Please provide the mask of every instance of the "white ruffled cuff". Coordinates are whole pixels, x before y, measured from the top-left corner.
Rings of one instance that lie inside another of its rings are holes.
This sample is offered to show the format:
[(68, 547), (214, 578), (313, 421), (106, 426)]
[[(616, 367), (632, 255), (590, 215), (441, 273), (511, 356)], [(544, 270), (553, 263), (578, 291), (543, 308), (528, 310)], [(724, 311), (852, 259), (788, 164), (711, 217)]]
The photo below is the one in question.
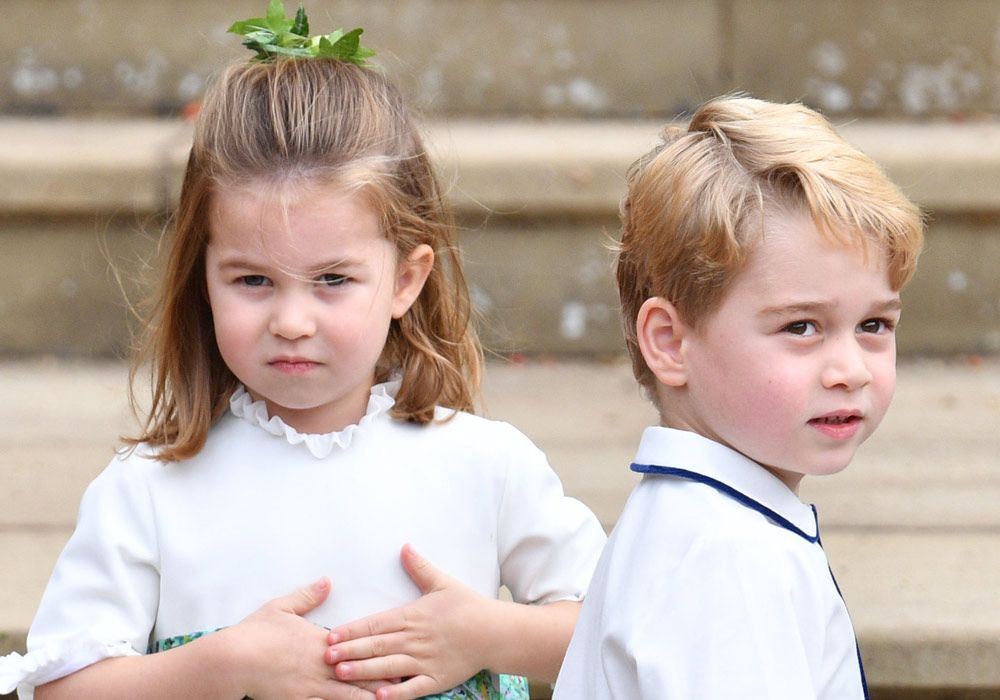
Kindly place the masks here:
[(82, 633), (76, 636), (51, 642), (24, 655), (14, 652), (0, 658), (0, 693), (9, 693), (17, 689), (20, 700), (33, 700), (35, 687), (61, 678), (106, 658), (140, 655), (125, 641), (111, 642), (96, 639), (92, 634)]
[(357, 424), (348, 426), (341, 431), (323, 434), (302, 433), (290, 426), (277, 416), (269, 416), (265, 401), (255, 401), (242, 385), (237, 388), (230, 399), (230, 409), (232, 414), (294, 445), (303, 443), (312, 455), (318, 459), (326, 458), (335, 448), (346, 449), (350, 444), (356, 432), (377, 417), (388, 412), (395, 403), (395, 396), (401, 382), (396, 379), (388, 382), (374, 385), (371, 390), (366, 413)]

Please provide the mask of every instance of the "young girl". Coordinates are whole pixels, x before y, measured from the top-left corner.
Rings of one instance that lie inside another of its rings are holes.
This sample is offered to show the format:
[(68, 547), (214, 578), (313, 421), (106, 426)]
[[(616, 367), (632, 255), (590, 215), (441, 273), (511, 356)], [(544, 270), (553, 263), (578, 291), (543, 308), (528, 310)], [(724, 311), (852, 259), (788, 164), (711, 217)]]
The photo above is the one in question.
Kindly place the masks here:
[[(141, 359), (152, 369), (152, 398), (142, 434), (89, 487), (81, 504), (77, 528), (58, 561), (29, 634), (27, 656), (4, 659), (6, 677), (23, 698), (327, 698), (406, 699), (445, 691), (441, 698), (527, 697), (524, 684), (494, 671), (554, 680), (605, 535), (592, 513), (565, 495), (541, 453), (513, 427), (471, 415), (481, 359), (469, 322), (469, 304), (451, 228), (424, 146), (395, 90), (381, 73), (344, 59), (282, 58), (230, 67), (206, 97), (188, 162), (163, 286)], [(515, 602), (496, 601), (499, 586), (507, 585)]]

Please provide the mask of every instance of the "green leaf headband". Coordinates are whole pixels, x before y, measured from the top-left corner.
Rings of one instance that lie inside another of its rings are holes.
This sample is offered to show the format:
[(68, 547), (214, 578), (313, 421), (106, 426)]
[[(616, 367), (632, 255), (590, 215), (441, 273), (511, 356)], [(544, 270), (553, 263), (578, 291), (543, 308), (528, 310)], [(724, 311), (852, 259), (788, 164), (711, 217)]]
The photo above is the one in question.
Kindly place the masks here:
[(367, 67), (367, 59), (376, 53), (360, 45), (361, 27), (346, 33), (339, 29), (327, 35), (309, 36), (309, 23), (304, 9), (301, 5), (293, 19), (286, 18), (283, 0), (269, 0), (266, 17), (252, 18), (236, 22), (226, 31), (244, 36), (243, 45), (257, 54), (250, 60), (257, 62), (273, 62), (279, 55), (308, 58), (333, 58)]

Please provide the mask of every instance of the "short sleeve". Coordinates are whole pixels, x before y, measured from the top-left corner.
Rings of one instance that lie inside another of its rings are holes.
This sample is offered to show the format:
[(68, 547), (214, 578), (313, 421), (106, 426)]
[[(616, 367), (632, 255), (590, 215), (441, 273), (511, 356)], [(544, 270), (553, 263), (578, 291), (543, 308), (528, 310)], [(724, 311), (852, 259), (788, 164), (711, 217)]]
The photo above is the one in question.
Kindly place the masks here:
[(738, 697), (764, 700), (806, 700), (816, 697), (816, 680), (811, 676), (824, 642), (824, 632), (815, 624), (823, 609), (821, 604), (810, 600), (808, 581), (802, 578), (796, 562), (779, 548), (769, 550), (727, 535), (716, 537), (712, 534), (694, 541), (670, 581), (652, 581), (644, 617), (632, 620), (635, 628), (628, 639), (606, 638), (602, 655), (606, 676), (629, 685), (627, 697), (700, 698), (708, 700)]
[(512, 435), (506, 445), (509, 461), (498, 523), (498, 546), (502, 583), (508, 587), (514, 600), (522, 603), (541, 604), (564, 600), (581, 600), (584, 596), (607, 537), (595, 515), (580, 501), (566, 496), (559, 478), (549, 465), (543, 453), (518, 431), (510, 427)]
[(81, 502), (76, 528), (56, 563), (28, 636), (26, 656), (8, 655), (0, 666), (0, 692), (12, 690), (15, 683), (22, 699), (32, 697), (34, 687), (70, 674), (105, 658), (145, 653), (156, 615), (159, 579), (151, 501), (144, 472), (155, 464), (133, 457), (113, 460), (106, 470), (88, 487)]

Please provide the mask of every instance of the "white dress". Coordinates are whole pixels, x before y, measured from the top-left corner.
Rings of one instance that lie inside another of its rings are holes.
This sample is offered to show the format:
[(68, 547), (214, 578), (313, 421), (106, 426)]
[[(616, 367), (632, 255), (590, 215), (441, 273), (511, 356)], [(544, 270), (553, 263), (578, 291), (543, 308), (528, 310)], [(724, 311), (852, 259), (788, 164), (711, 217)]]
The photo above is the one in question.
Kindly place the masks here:
[(582, 599), (606, 536), (585, 505), (564, 495), (559, 480), (540, 451), (512, 426), (460, 412), (449, 422), (419, 426), (394, 420), (388, 414), (398, 382), (373, 386), (366, 415), (355, 425), (333, 434), (308, 435), (297, 432), (240, 389), (233, 396), (230, 410), (211, 431), (205, 446), (195, 458), (179, 463), (160, 463), (146, 448), (115, 458), (84, 494), (75, 531), (57, 563), (28, 636), (28, 654), (0, 658), (0, 692), (17, 686), (22, 699), (33, 697), (33, 688), (110, 656), (139, 654), (169, 645), (172, 639), (233, 625), (268, 601), (327, 575), (333, 583), (329, 600), (306, 616), (317, 624), (331, 627), (415, 600), (420, 594), (399, 563), (400, 548), (408, 542), (433, 564), (485, 596), (496, 597), (501, 584), (508, 587), (515, 602), (536, 603)]
[(555, 688), (554, 700), (816, 700), (860, 700), (868, 694), (853, 628), (820, 543), (815, 513), (773, 474), (736, 451), (694, 433), (658, 427), (645, 430), (632, 470), (646, 474), (632, 493), (601, 557)]

